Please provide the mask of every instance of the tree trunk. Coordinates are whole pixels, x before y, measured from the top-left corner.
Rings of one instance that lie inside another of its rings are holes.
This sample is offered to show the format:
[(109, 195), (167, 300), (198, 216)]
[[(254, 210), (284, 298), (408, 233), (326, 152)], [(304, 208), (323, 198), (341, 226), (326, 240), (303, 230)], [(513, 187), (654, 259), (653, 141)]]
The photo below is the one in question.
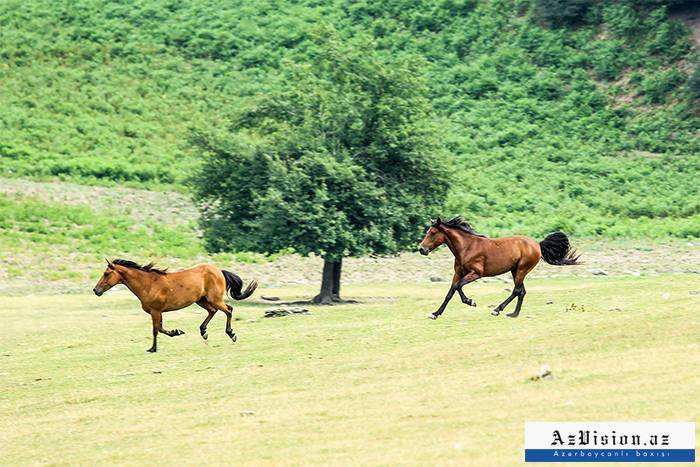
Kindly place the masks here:
[(324, 259), (321, 288), (319, 293), (313, 300), (314, 303), (327, 305), (340, 301), (339, 293), (340, 287), (340, 280), (342, 260), (335, 260)]
[(340, 293), (340, 286), (342, 263), (342, 258), (337, 261), (337, 262), (333, 264), (333, 278), (332, 297), (333, 301), (337, 302), (341, 302)]

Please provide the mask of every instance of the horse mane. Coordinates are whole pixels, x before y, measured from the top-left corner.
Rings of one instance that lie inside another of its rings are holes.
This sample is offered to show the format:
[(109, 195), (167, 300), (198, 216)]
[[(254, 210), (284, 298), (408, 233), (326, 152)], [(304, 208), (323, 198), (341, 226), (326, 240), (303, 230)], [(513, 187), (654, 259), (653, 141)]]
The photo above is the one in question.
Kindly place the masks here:
[(447, 221), (440, 220), (436, 220), (433, 224), (434, 227), (442, 226), (460, 229), (461, 230), (471, 235), (487, 238), (486, 235), (481, 234), (477, 233), (471, 225), (465, 220), (461, 216), (457, 216)]
[(152, 262), (142, 266), (132, 261), (124, 259), (114, 259), (112, 263), (123, 266), (129, 268), (135, 269), (146, 272), (151, 272), (163, 275), (167, 273), (167, 268), (165, 269), (156, 268), (154, 263)]

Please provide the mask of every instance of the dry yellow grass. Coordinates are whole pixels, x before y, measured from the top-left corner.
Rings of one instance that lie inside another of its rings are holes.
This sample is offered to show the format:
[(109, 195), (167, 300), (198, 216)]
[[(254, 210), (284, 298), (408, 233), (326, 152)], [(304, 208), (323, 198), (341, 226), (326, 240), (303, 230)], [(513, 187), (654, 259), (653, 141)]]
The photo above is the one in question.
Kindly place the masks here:
[[(508, 295), (499, 283), (478, 284), (468, 287), (480, 306), (474, 310), (454, 300), (440, 321), (426, 319), (444, 294), (445, 284), (396, 284), (352, 285), (343, 291), (361, 304), (312, 309), (312, 315), (261, 319), (266, 304), (245, 301), (237, 307), (239, 341), (232, 345), (223, 331), (224, 319), (218, 315), (210, 325), (210, 345), (203, 344), (196, 330), (204, 315), (196, 307), (166, 315), (166, 327), (184, 329), (188, 334), (176, 338), (160, 337), (158, 354), (144, 352), (150, 344), (150, 320), (139, 309), (137, 300), (127, 293), (111, 293), (100, 299), (93, 296), (2, 297), (0, 337), (0, 463), (11, 465), (50, 464), (321, 464), (510, 465), (522, 462), (524, 421), (544, 420), (698, 420), (700, 405), (700, 294), (696, 275), (629, 278), (530, 279), (523, 312), (517, 320), (489, 315), (490, 308)], [(311, 295), (312, 289), (288, 287), (258, 292), (291, 298)], [(529, 381), (545, 363), (553, 369), (553, 379)], [(573, 303), (582, 306), (573, 311), (565, 311)]]

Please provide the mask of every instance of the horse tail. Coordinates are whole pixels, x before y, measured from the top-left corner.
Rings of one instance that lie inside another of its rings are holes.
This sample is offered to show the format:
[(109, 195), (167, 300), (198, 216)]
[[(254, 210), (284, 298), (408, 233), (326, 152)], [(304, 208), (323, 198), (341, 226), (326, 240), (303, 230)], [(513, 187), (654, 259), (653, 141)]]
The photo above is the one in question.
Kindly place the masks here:
[(552, 265), (574, 265), (579, 264), (578, 259), (581, 255), (571, 248), (568, 237), (562, 231), (558, 231), (548, 235), (539, 243), (541, 250), (542, 258), (546, 262)]
[(254, 279), (250, 282), (245, 291), (241, 292), (243, 284), (242, 279), (234, 273), (225, 270), (221, 270), (226, 282), (226, 290), (231, 298), (238, 300), (242, 300), (247, 298), (253, 294), (258, 285), (258, 281)]

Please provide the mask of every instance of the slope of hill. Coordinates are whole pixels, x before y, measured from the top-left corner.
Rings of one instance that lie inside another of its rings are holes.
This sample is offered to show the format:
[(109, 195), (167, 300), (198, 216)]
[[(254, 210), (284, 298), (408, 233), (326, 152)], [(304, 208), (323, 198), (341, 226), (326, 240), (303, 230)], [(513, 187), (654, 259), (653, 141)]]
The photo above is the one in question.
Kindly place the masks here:
[(386, 53), (419, 55), (426, 59), (437, 117), (444, 122), (445, 140), (456, 157), (455, 183), (445, 210), (462, 213), (492, 235), (513, 231), (538, 235), (559, 227), (575, 234), (626, 237), (700, 236), (700, 200), (696, 195), (700, 161), (699, 122), (694, 101), (699, 91), (691, 78), (695, 58), (687, 25), (668, 19), (667, 8), (657, 1), (597, 2), (572, 26), (570, 18), (552, 15), (558, 5), (581, 2), (554, 1), (396, 0), (389, 2), (349, 1), (241, 1), (224, 5), (211, 0), (89, 1), (7, 0), (0, 6), (0, 171), (7, 176), (60, 177), (84, 183), (119, 184), (162, 189), (178, 188), (199, 162), (187, 143), (190, 128), (225, 125), (230, 110), (252, 95), (276, 85), (275, 70), (289, 60), (302, 61), (313, 52), (312, 34), (322, 25), (332, 25), (342, 38), (371, 34)]

